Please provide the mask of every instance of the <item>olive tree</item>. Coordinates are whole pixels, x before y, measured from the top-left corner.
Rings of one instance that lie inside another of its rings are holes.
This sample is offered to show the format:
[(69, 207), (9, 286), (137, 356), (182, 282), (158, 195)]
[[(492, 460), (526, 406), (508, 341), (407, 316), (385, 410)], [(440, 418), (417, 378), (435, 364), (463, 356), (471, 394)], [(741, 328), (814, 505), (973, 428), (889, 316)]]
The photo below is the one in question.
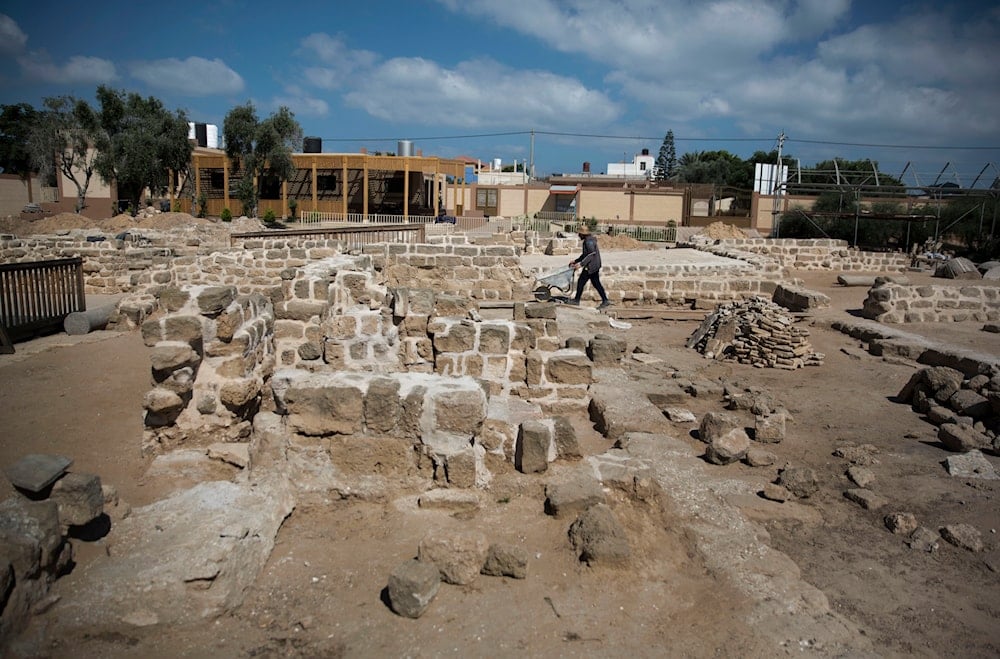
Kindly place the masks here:
[(242, 202), (244, 214), (255, 214), (262, 180), (267, 173), (275, 176), (281, 181), (287, 181), (294, 174), (295, 166), (291, 155), (296, 145), (301, 144), (303, 132), (294, 115), (287, 107), (283, 106), (265, 120), (259, 120), (254, 105), (250, 102), (232, 109), (224, 119), (223, 131), (226, 153), (239, 180), (236, 185), (236, 196)]
[(38, 119), (38, 113), (29, 103), (20, 103), (0, 106), (0, 167), (5, 174), (13, 174), (19, 177), (27, 186), (28, 201), (33, 202), (30, 180), (31, 174), (37, 170), (32, 164), (28, 147), (30, 132)]
[(95, 170), (98, 154), (95, 143), (99, 130), (97, 115), (87, 102), (69, 96), (44, 98), (43, 102), (44, 108), (29, 133), (28, 148), (31, 163), (43, 176), (50, 177), (61, 174), (75, 185), (77, 192), (76, 212), (81, 212), (86, 205), (86, 197), (90, 182)]
[(143, 97), (135, 93), (127, 93), (101, 86), (97, 89), (99, 131), (95, 139), (99, 153), (96, 162), (97, 171), (104, 180), (116, 183), (119, 198), (128, 200), (133, 209), (137, 209), (144, 191), (148, 189), (152, 194), (161, 194), (168, 187), (170, 170), (180, 171), (187, 167), (193, 149), (188, 138), (188, 119), (183, 111), (170, 112), (154, 97)]

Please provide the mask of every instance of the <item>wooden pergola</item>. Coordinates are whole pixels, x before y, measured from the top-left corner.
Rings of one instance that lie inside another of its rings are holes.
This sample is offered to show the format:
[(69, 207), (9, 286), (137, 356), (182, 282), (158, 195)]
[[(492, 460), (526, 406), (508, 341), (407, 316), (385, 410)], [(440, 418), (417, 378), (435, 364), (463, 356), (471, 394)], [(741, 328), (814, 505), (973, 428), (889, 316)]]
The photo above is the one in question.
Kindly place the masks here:
[[(436, 215), (439, 208), (438, 198), (442, 198), (450, 179), (463, 188), (458, 199), (464, 198), (466, 169), (463, 161), (432, 157), (371, 155), (364, 153), (294, 153), (292, 158), (299, 172), (306, 172), (312, 194), (304, 198), (297, 195), (290, 196), (288, 180), (281, 183), (280, 209), (264, 200), (259, 201), (261, 210), (271, 207), (283, 217), (288, 215), (290, 198), (297, 199), (300, 210), (307, 203), (306, 211), (328, 211), (348, 213), (348, 184), (350, 171), (359, 172), (362, 183), (363, 215), (367, 220), (369, 213), (370, 172), (375, 171), (399, 173), (403, 174), (402, 213), (404, 217), (410, 216), (410, 173), (419, 173), (434, 182), (433, 209)], [(204, 190), (203, 173), (208, 170), (222, 171), (222, 197), (208, 199), (210, 215), (220, 215), (222, 208), (231, 208), (233, 202), (230, 185), (231, 163), (223, 151), (200, 148), (193, 153), (189, 173), (194, 185), (194, 200), (200, 199)], [(337, 202), (321, 201), (318, 183), (319, 171), (340, 171), (339, 207), (332, 207)], [(175, 200), (171, 190), (171, 206)]]

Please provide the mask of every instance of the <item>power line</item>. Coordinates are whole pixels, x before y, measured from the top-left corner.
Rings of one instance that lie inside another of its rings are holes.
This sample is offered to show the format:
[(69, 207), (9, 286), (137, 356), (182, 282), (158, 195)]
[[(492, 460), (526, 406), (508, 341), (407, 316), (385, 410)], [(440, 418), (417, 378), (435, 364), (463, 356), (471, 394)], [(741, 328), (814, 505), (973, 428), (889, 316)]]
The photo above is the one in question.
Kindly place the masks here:
[(885, 144), (873, 143), (857, 143), (830, 141), (799, 139), (788, 139), (787, 142), (840, 146), (872, 147), (881, 148), (920, 149), (949, 150), (1000, 150), (1000, 146), (953, 146), (919, 145)]

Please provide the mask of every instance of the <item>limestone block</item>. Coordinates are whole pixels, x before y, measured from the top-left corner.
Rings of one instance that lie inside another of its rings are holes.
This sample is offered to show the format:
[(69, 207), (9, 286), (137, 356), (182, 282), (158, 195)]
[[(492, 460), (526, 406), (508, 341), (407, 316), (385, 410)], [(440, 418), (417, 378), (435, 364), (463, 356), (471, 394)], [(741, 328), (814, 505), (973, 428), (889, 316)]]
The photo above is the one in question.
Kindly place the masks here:
[(219, 388), (219, 400), (228, 408), (235, 411), (246, 405), (257, 397), (260, 393), (260, 384), (256, 379), (248, 378), (229, 379)]
[(731, 429), (724, 434), (714, 437), (707, 447), (705, 455), (707, 461), (713, 464), (724, 465), (742, 460), (746, 455), (750, 447), (750, 441), (744, 429), (740, 427)]
[(56, 502), (50, 500), (34, 502), (18, 496), (9, 498), (0, 503), (0, 554), (5, 554), (13, 567), (15, 580), (24, 580), (38, 576), (40, 570), (51, 570), (58, 558), (63, 541)]
[(470, 488), (476, 486), (477, 476), (477, 463), (475, 451), (473, 446), (469, 446), (460, 451), (447, 455), (444, 461), (446, 480), (451, 487)]
[(431, 563), (411, 559), (399, 565), (391, 574), (388, 580), (387, 592), (393, 611), (402, 616), (410, 618), (419, 618), (426, 610), (437, 593), (440, 586), (440, 573), (436, 566)]
[(343, 315), (333, 315), (323, 321), (322, 326), (322, 331), (325, 337), (336, 340), (349, 340), (358, 337), (358, 319), (356, 315), (350, 314)]
[(144, 398), (143, 407), (148, 411), (154, 414), (166, 416), (178, 413), (183, 409), (185, 403), (178, 394), (161, 387), (158, 387), (148, 391)]
[(578, 472), (566, 480), (547, 484), (545, 490), (545, 512), (557, 518), (562, 518), (578, 515), (593, 505), (600, 503), (606, 503), (606, 497), (600, 483), (590, 473)]
[(84, 525), (98, 517), (103, 513), (104, 496), (102, 490), (100, 477), (96, 475), (71, 472), (56, 481), (52, 488), (50, 500), (55, 501), (58, 507), (60, 523), (64, 526), (77, 525)]
[(284, 319), (288, 320), (309, 321), (314, 317), (318, 317), (322, 318), (328, 307), (327, 302), (318, 302), (302, 300), (290, 300), (276, 305), (275, 304), (274, 313), (275, 318), (279, 320)]
[(210, 286), (198, 292), (197, 297), (197, 301), (199, 309), (203, 315), (210, 316), (216, 316), (224, 311), (235, 299), (237, 292), (236, 288), (232, 286)]
[(947, 399), (947, 403), (950, 408), (956, 412), (964, 416), (968, 416), (978, 420), (984, 419), (991, 414), (991, 407), (988, 399), (975, 391), (970, 389), (960, 389)]
[(786, 414), (781, 411), (770, 414), (755, 415), (755, 426), (754, 439), (759, 442), (770, 443), (780, 443), (785, 438), (786, 420)]
[(505, 324), (495, 324), (485, 323), (480, 326), (479, 339), (479, 353), (496, 354), (507, 354), (510, 348), (510, 328)]
[[(464, 321), (459, 323), (453, 323), (448, 326), (446, 334), (435, 333), (433, 337), (433, 343), (435, 351), (442, 353), (467, 352), (475, 349), (476, 329), (473, 323)], [(430, 326), (427, 330), (431, 331)]]
[(517, 546), (503, 543), (495, 543), (490, 545), (485, 563), (481, 571), (482, 574), (492, 576), (505, 576), (517, 579), (523, 579), (527, 577), (528, 557), (527, 551)]
[(795, 467), (788, 467), (779, 472), (778, 485), (780, 485), (799, 498), (807, 498), (819, 490), (819, 486), (815, 472), (811, 468)]
[(400, 383), (398, 379), (387, 377), (379, 377), (371, 381), (364, 396), (363, 407), (365, 425), (370, 432), (389, 433), (395, 430), (399, 422), (402, 411), (400, 396)]
[(516, 468), (523, 473), (535, 473), (547, 470), (549, 451), (552, 440), (552, 434), (549, 427), (537, 421), (527, 420), (520, 425), (514, 456)]
[(160, 290), (156, 295), (157, 300), (162, 308), (171, 313), (180, 310), (190, 298), (190, 292), (176, 287), (167, 287)]
[(456, 433), (470, 438), (476, 435), (486, 416), (486, 398), (482, 389), (475, 385), (453, 385), (433, 389), (430, 393), (433, 412), (434, 428), (440, 431)]
[(940, 426), (937, 437), (940, 442), (949, 450), (957, 452), (966, 452), (976, 449), (990, 448), (991, 444), (988, 437), (974, 429), (971, 425), (950, 423), (946, 423)]
[(455, 531), (436, 531), (427, 535), (420, 541), (418, 549), (418, 560), (436, 566), (444, 582), (459, 585), (465, 585), (473, 582), (480, 573), (486, 560), (489, 544), (484, 534), (476, 531), (463, 532)]
[(604, 334), (596, 334), (588, 346), (587, 354), (594, 363), (600, 365), (610, 365), (619, 363), (624, 356), (626, 349), (626, 342)]
[(715, 439), (724, 435), (734, 429), (743, 429), (742, 420), (737, 416), (733, 414), (722, 412), (708, 412), (703, 417), (699, 426), (699, 434), (698, 439), (703, 442), (710, 443)]
[(583, 385), (588, 385), (593, 382), (592, 365), (588, 359), (575, 351), (567, 351), (554, 354), (549, 357), (545, 364), (545, 378), (550, 384)]
[(60, 478), (72, 464), (72, 460), (64, 456), (45, 454), (27, 454), (14, 463), (6, 467), (4, 471), (12, 485), (19, 489), (34, 493), (39, 493)]
[(555, 443), (556, 455), (558, 459), (574, 460), (582, 458), (582, 454), (577, 439), (574, 427), (568, 418), (564, 416), (556, 416), (553, 420), (554, 424), (553, 431), (553, 438)]
[(354, 434), (360, 430), (363, 412), (363, 398), (361, 390), (355, 385), (333, 382), (325, 383), (314, 381), (294, 382), (281, 394), (281, 406), (289, 417), (288, 426), (292, 431), (307, 435)]
[(609, 507), (604, 504), (597, 504), (589, 508), (574, 521), (569, 530), (570, 539), (581, 560), (589, 565), (601, 565), (613, 567), (620, 567), (627, 563), (630, 557), (630, 549), (625, 529)]
[(536, 348), (536, 338), (534, 330), (528, 325), (521, 323), (517, 323), (514, 327), (513, 336), (510, 343), (510, 350), (515, 351), (528, 351)]

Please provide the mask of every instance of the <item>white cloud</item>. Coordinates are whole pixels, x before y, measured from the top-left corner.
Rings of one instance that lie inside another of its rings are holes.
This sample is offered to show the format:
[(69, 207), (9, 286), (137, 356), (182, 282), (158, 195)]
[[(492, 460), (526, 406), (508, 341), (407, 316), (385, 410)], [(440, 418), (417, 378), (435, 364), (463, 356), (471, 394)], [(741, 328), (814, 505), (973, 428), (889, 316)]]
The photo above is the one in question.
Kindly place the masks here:
[(174, 58), (136, 62), (130, 65), (129, 70), (132, 76), (141, 80), (151, 87), (156, 89), (175, 92), (191, 96), (232, 95), (244, 90), (244, 82), (241, 76), (230, 68), (220, 59), (210, 60), (193, 56), (182, 60)]
[(901, 6), (883, 23), (851, 24), (850, 0), (712, 0), (695, 4), (685, 0), (505, 0), (438, 0), (444, 7), (527, 34), (553, 50), (584, 56), (608, 68), (604, 82), (620, 91), (623, 104), (631, 110), (625, 119), (641, 117), (658, 131), (664, 125), (696, 127), (702, 120), (727, 119), (736, 127), (759, 127), (768, 132), (782, 127), (807, 139), (922, 144), (958, 144), (977, 139), (1000, 142), (1000, 71), (993, 53), (1000, 40), (1000, 7), (973, 15), (947, 6)]
[(575, 79), (541, 71), (520, 71), (507, 68), (491, 60), (480, 60), (465, 62), (452, 69), (446, 69), (433, 62), (419, 58), (395, 58), (384, 63), (368, 74), (345, 98), (348, 103), (384, 120), (428, 125), (439, 124), (475, 129), (492, 127), (549, 128), (604, 125), (620, 116), (620, 109), (601, 92), (589, 89)]
[(292, 85), (288, 87), (283, 95), (276, 96), (272, 99), (271, 106), (275, 109), (281, 106), (286, 106), (298, 117), (326, 117), (329, 113), (329, 104), (324, 100), (310, 95), (297, 86)]
[(313, 33), (303, 39), (297, 53), (308, 64), (302, 71), (303, 83), (325, 90), (334, 90), (344, 87), (355, 77), (371, 68), (378, 59), (375, 53), (365, 50), (351, 50), (341, 37), (334, 37), (324, 33)]
[(60, 65), (52, 62), (45, 53), (37, 52), (31, 52), (18, 58), (18, 62), (25, 77), (34, 82), (46, 83), (67, 84), (89, 83), (98, 84), (110, 83), (118, 78), (115, 66), (111, 61), (94, 57), (76, 56), (70, 57), (65, 64)]
[(0, 14), (0, 54), (7, 55), (13, 55), (23, 52), (26, 46), (28, 38), (16, 22), (12, 18), (5, 14)]

